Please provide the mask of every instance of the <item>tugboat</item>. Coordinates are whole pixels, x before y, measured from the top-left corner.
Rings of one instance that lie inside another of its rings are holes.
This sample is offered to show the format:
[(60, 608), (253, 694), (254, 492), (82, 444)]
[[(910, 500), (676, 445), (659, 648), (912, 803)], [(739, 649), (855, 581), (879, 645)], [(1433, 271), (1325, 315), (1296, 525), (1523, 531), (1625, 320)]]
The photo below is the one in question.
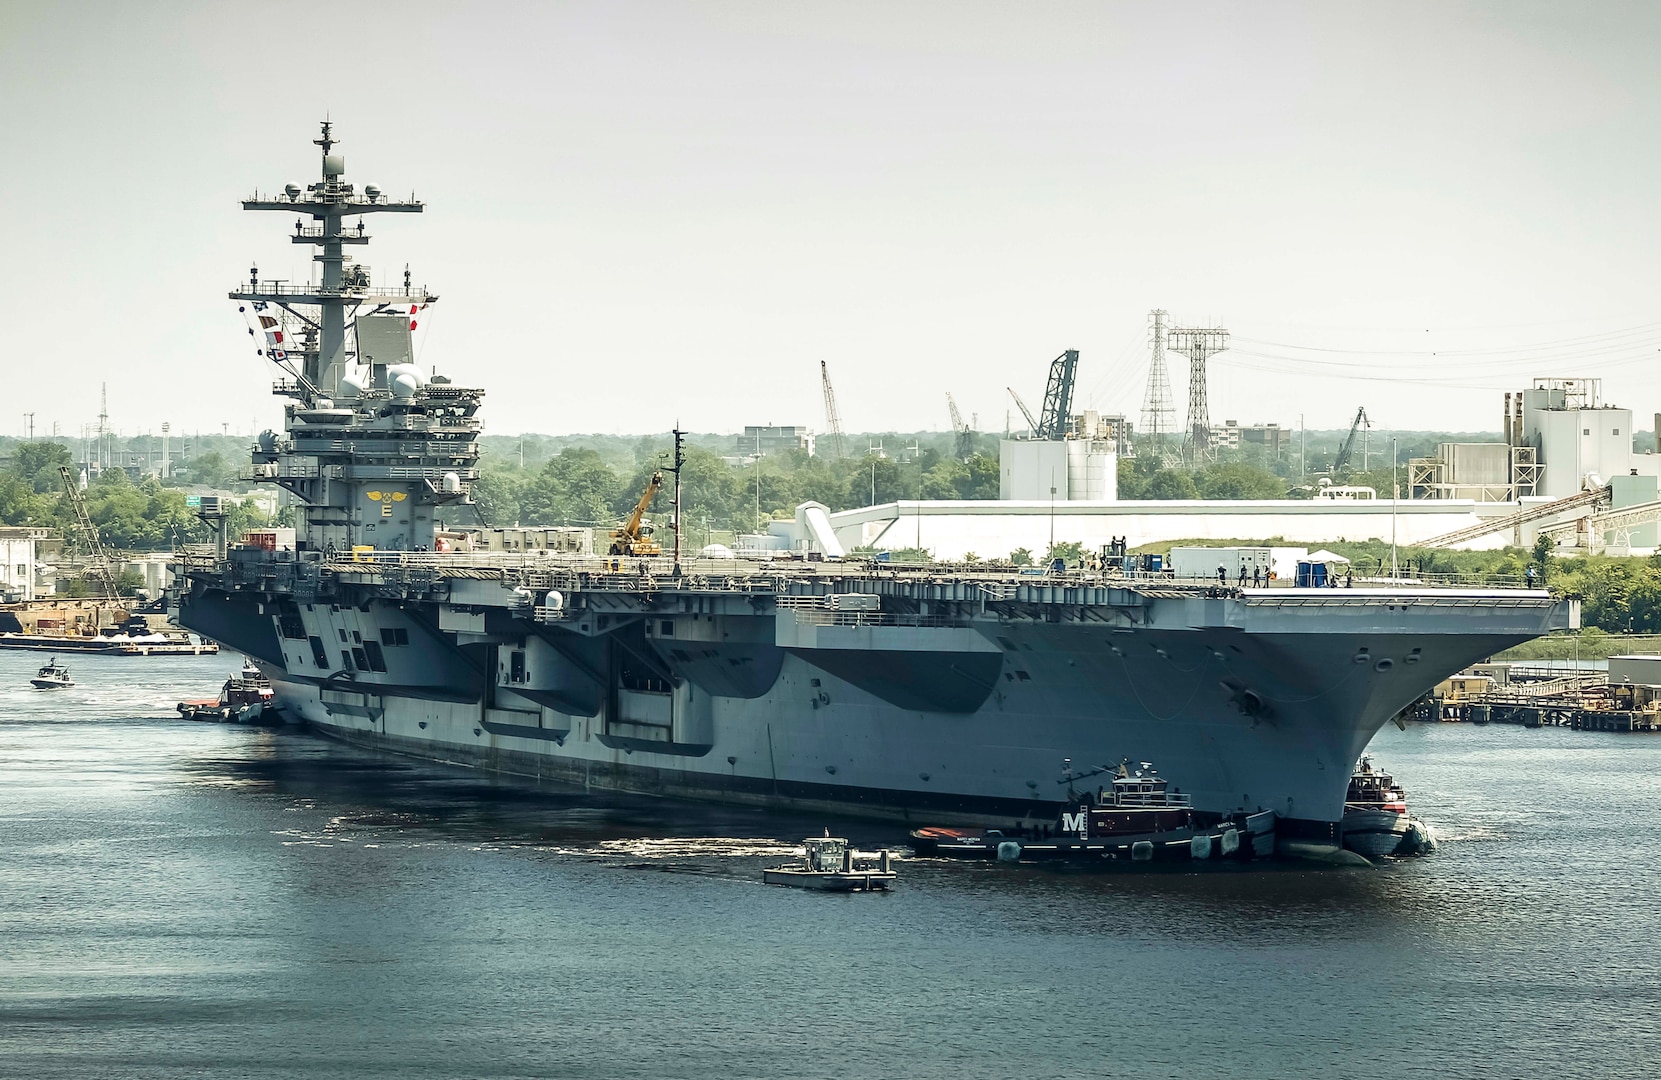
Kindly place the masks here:
[(898, 876), (891, 868), (889, 851), (882, 850), (874, 854), (854, 851), (845, 838), (831, 837), (827, 833), (825, 837), (804, 839), (802, 859), (798, 862), (763, 869), (765, 883), (824, 891), (855, 892), (888, 891)]
[(66, 666), (58, 664), (53, 657), (47, 665), (40, 668), (36, 676), (30, 680), (32, 685), (38, 689), (47, 689), (66, 688), (74, 685)]
[(1346, 796), (1344, 816), (1340, 824), (1342, 843), (1348, 849), (1370, 859), (1399, 855), (1429, 854), (1435, 846), (1428, 827), (1408, 814), (1405, 792), (1391, 775), (1375, 768), (1370, 758), (1363, 755), (1352, 775)]
[(239, 673), (227, 679), (218, 698), (179, 702), (176, 707), (182, 717), (193, 720), (212, 722), (271, 723), (277, 719), (273, 688), (262, 672), (251, 662), (246, 662)]
[(1115, 769), (1109, 786), (1081, 795), (1073, 789), (1073, 781), (1110, 770), (1103, 768), (1075, 776), (1069, 761), (1062, 766), (1070, 800), (1078, 809), (1063, 811), (1057, 825), (1025, 830), (973, 829), (926, 827), (910, 833), (917, 854), (1014, 862), (1045, 859), (1125, 858), (1135, 862), (1178, 859), (1248, 858), (1273, 854), (1275, 814), (1271, 811), (1220, 817), (1195, 812), (1190, 797), (1172, 789), (1148, 761), (1133, 770), (1125, 760)]

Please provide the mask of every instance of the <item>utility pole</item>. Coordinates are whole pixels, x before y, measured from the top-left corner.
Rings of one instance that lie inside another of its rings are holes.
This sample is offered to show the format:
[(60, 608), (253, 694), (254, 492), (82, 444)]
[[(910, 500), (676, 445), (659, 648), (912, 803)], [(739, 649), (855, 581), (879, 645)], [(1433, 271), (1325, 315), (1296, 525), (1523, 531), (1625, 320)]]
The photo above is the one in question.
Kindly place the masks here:
[(1397, 438), (1393, 436), (1391, 440), (1392, 452), (1392, 491), (1391, 510), (1392, 532), (1391, 550), (1392, 562), (1392, 580), (1397, 576), (1397, 502), (1399, 495), (1399, 486), (1397, 476)]
[(674, 559), (673, 576), (678, 579), (681, 575), (682, 531), (682, 467), (685, 461), (683, 449), (684, 432), (678, 428), (678, 422), (672, 433), (674, 442), (672, 471), (674, 478), (673, 505)]
[(107, 383), (102, 383), (101, 388), (101, 410), (99, 416), (98, 436), (99, 440), (99, 452), (98, 464), (100, 471), (108, 466), (110, 446), (109, 438), (107, 402)]
[(914, 440), (907, 449), (918, 468), (917, 502), (914, 506), (915, 542), (914, 547), (921, 549), (920, 537), (921, 497), (922, 472), (919, 444)]
[(1050, 497), (1049, 514), (1049, 550), (1053, 551), (1055, 543), (1055, 501), (1057, 490), (1055, 482), (1055, 471), (1052, 467), (1050, 471), (1050, 482), (1049, 493)]

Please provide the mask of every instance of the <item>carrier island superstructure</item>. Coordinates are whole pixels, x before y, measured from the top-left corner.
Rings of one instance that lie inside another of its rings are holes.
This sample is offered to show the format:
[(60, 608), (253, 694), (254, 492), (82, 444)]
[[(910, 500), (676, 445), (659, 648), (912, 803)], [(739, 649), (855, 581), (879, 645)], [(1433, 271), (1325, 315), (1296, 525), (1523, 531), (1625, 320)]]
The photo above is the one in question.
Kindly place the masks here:
[(602, 790), (940, 821), (1050, 821), (1072, 786), (1125, 759), (1151, 761), (1204, 812), (1274, 810), (1290, 835), (1332, 836), (1354, 763), (1375, 732), (1442, 678), (1505, 647), (1570, 624), (1571, 608), (1541, 592), (1516, 590), (1240, 588), (1084, 573), (1034, 575), (871, 563), (585, 557), (541, 552), (444, 551), (440, 538), (472, 523), (481, 392), (425, 375), (410, 362), (410, 326), (436, 298), (422, 288), (377, 288), (344, 251), (367, 243), (364, 216), (423, 209), (348, 183), (328, 125), (323, 126), (321, 180), (244, 202), (244, 208), (296, 213), (292, 243), (316, 247), (317, 284), (249, 282), (234, 291), (266, 353), (290, 374), (275, 389), (289, 399), (283, 433), (263, 435), (253, 454), (254, 477), (290, 491), (301, 515), (293, 544), (233, 543), (180, 561), (174, 598), (181, 624), (252, 656), (267, 673), (288, 716), (351, 742)]

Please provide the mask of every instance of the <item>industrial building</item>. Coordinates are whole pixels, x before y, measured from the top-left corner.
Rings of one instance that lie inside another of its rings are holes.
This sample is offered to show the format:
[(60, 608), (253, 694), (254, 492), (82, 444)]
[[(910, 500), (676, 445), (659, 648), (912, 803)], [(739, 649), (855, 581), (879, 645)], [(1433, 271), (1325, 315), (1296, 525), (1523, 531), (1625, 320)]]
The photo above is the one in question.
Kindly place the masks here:
[(1536, 378), (1531, 388), (1505, 396), (1501, 443), (1442, 443), (1435, 457), (1413, 459), (1409, 464), (1409, 496), (1416, 500), (1470, 500), (1487, 504), (1507, 504), (1516, 510), (1512, 541), (1521, 545), (1542, 534), (1587, 550), (1651, 549), (1657, 546), (1658, 479), (1661, 475), (1661, 456), (1633, 451), (1633, 411), (1604, 403), (1600, 379)]
[(1076, 416), (1070, 411), (1079, 353), (1069, 349), (1053, 359), (1040, 416), (1034, 417), (1020, 397), (1009, 391), (1030, 425), (1027, 439), (1004, 439), (1000, 445), (1000, 500), (1004, 502), (1037, 501), (1114, 501), (1117, 497), (1117, 460), (1122, 448), (1128, 449), (1129, 426), (1122, 417), (1104, 417), (1091, 410)]

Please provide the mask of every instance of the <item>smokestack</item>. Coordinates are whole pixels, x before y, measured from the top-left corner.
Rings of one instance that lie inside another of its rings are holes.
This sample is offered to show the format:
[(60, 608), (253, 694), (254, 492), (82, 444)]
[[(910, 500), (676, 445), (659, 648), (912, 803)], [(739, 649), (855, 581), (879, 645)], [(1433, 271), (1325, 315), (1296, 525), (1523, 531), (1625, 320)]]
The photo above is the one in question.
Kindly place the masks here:
[(1512, 393), (1506, 392), (1504, 396), (1504, 413), (1502, 421), (1502, 430), (1506, 444), (1513, 446), (1517, 445), (1512, 424)]

